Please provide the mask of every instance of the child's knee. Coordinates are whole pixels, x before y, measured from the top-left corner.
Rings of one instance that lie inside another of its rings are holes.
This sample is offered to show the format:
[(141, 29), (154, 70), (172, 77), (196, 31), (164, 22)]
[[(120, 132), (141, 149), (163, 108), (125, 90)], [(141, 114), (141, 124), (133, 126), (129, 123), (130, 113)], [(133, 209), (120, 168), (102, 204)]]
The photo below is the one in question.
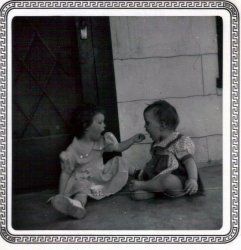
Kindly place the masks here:
[(185, 194), (183, 189), (183, 185), (181, 181), (177, 176), (170, 174), (163, 182), (163, 192), (174, 197), (176, 197), (181, 196)]
[(167, 176), (165, 177), (167, 178), (163, 179), (162, 184), (165, 189), (168, 188), (168, 189), (171, 188), (178, 186), (182, 186), (182, 184), (180, 180), (177, 176), (171, 174)]
[(154, 198), (155, 194), (153, 193), (141, 190), (137, 191), (131, 193), (131, 198), (134, 200), (144, 200)]

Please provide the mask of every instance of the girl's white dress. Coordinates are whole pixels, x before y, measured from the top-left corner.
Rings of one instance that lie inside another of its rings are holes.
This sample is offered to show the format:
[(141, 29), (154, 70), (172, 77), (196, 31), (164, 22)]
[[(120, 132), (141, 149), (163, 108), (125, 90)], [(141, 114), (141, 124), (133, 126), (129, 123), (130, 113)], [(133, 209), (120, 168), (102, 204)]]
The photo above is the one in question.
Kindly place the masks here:
[[(70, 197), (79, 194), (86, 195), (98, 200), (113, 194), (121, 190), (127, 182), (128, 178), (128, 170), (124, 161), (122, 157), (117, 156), (108, 161), (106, 164), (103, 164), (103, 158), (102, 156), (105, 151), (105, 146), (118, 143), (117, 140), (113, 134), (108, 132), (101, 136), (100, 140), (95, 142), (92, 149), (88, 154), (84, 154), (80, 146), (77, 138), (74, 138), (72, 142), (65, 151), (61, 152), (60, 157), (62, 170), (71, 175), (66, 185), (64, 194)], [(97, 186), (99, 191), (98, 195), (97, 193), (90, 191), (96, 188)]]

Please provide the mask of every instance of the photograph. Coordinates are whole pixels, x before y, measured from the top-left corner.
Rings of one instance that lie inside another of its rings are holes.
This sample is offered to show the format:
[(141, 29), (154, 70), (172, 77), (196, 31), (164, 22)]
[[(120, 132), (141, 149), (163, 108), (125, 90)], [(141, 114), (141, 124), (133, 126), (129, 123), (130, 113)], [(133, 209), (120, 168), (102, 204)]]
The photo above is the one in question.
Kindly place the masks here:
[(239, 229), (239, 70), (239, 14), (235, 4), (225, 1), (122, 1), (53, 1), (13, 2), (4, 2), (1, 11), (2, 42), (1, 46), (1, 149), (0, 198), (4, 206), (0, 211), (1, 237), (9, 243), (140, 243), (227, 243), (236, 239)]

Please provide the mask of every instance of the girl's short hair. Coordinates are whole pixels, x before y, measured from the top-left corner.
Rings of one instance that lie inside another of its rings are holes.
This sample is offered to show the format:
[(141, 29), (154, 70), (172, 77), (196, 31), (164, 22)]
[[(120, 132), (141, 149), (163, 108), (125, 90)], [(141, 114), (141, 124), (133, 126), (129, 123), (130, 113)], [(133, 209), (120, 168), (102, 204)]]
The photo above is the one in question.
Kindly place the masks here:
[(165, 123), (169, 130), (170, 129), (175, 130), (177, 127), (179, 123), (179, 118), (178, 114), (176, 110), (171, 104), (166, 101), (162, 100), (158, 100), (160, 101), (155, 101), (155, 102), (149, 105), (145, 108), (144, 113), (145, 113), (152, 110), (154, 115), (159, 123), (164, 122), (166, 122)]
[(85, 133), (87, 128), (92, 124), (94, 116), (99, 113), (104, 114), (104, 111), (99, 107), (93, 104), (89, 103), (83, 103), (80, 105), (73, 111), (70, 125), (72, 129), (72, 134), (79, 139), (83, 137)]

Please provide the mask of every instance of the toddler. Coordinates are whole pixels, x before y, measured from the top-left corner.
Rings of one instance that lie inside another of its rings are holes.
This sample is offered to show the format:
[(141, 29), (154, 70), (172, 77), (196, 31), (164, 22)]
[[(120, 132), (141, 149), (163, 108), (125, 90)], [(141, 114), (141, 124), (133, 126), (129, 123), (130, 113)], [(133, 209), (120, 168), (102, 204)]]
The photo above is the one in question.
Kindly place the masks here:
[(75, 218), (80, 219), (84, 217), (86, 213), (85, 207), (88, 196), (98, 200), (118, 192), (127, 183), (128, 177), (128, 170), (121, 157), (114, 157), (105, 164), (104, 165), (102, 156), (104, 152), (121, 152), (129, 148), (131, 145), (144, 139), (144, 135), (138, 134), (123, 142), (119, 143), (113, 134), (109, 132), (104, 133), (105, 127), (105, 118), (103, 112), (94, 105), (88, 104), (84, 104), (75, 111), (72, 123), (74, 137), (72, 142), (65, 151), (61, 152), (60, 157), (62, 171), (61, 172), (59, 184), (59, 193), (50, 200), (55, 209), (64, 214)]
[(190, 138), (176, 131), (176, 129), (179, 123), (179, 118), (176, 109), (166, 101), (161, 100), (153, 103), (147, 107), (144, 111), (145, 129), (149, 134), (153, 141), (151, 148), (152, 157), (143, 170), (139, 170), (134, 173), (137, 180), (132, 180), (130, 183), (129, 188), (132, 193), (132, 198), (137, 200), (148, 199), (154, 197), (156, 193), (160, 193), (160, 192), (172, 197), (179, 197), (187, 194), (191, 195), (202, 189), (202, 184), (198, 172), (198, 170), (193, 157), (194, 153), (194, 144)]

